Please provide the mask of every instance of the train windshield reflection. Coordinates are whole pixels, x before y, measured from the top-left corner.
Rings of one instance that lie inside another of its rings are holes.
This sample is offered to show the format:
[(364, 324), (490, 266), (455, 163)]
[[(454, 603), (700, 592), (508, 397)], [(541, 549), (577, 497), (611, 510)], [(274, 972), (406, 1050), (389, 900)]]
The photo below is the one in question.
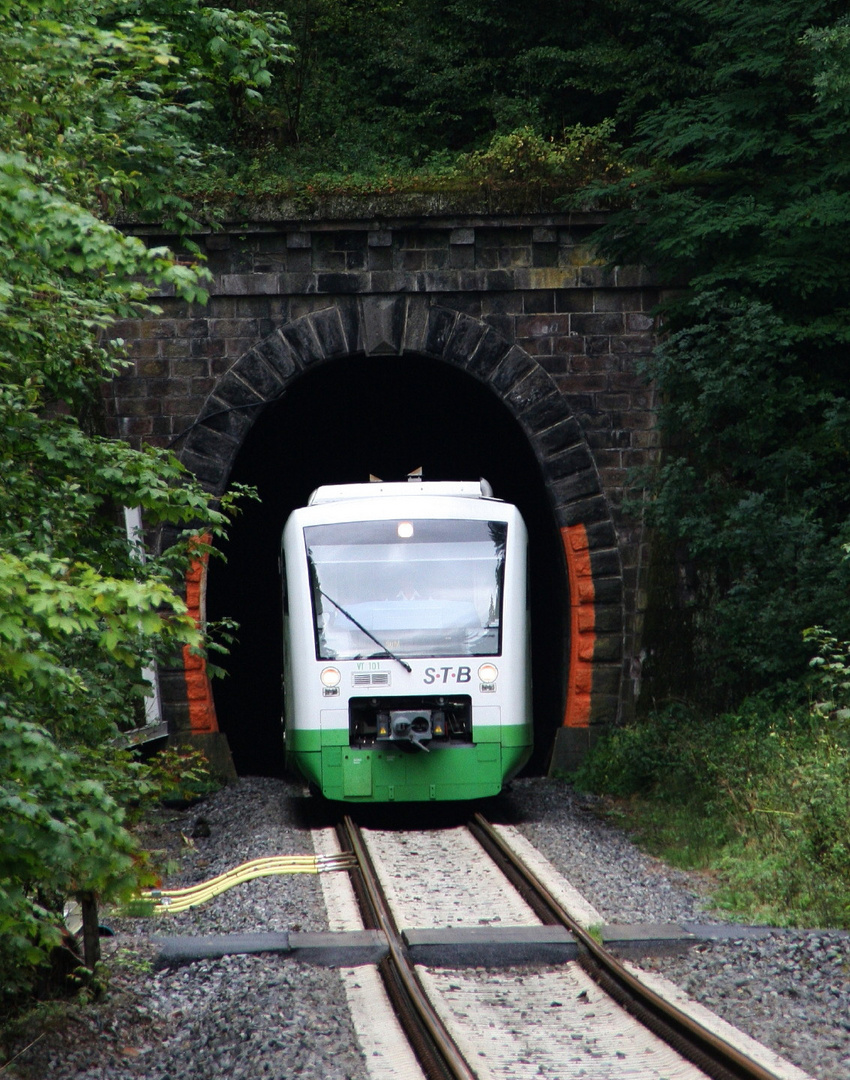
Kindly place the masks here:
[(501, 652), (501, 617), (507, 523), (470, 520), (408, 519), (339, 523), (304, 528), (311, 583), (317, 659), (353, 660), (383, 654), (371, 635), (387, 650), (403, 657), (492, 656)]

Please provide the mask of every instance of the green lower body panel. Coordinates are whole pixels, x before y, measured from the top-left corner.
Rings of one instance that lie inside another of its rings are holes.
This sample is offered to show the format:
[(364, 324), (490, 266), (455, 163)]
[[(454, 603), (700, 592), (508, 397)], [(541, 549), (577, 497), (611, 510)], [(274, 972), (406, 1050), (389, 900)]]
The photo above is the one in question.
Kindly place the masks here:
[(473, 744), (438, 745), (430, 744), (428, 752), (407, 743), (360, 749), (348, 746), (348, 731), (328, 731), (286, 732), (287, 763), (320, 788), (327, 799), (356, 802), (419, 801), (480, 799), (498, 794), (506, 782), (524, 765), (531, 753), (531, 730), (526, 724), (480, 729)]

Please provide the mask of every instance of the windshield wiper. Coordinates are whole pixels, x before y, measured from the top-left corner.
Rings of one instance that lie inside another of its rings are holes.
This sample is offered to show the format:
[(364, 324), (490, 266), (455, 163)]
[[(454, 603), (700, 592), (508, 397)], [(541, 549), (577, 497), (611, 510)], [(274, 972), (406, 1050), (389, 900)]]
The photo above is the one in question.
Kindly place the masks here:
[(412, 672), (411, 666), (404, 660), (390, 651), (387, 647), (344, 608), (336, 601), (320, 588), (319, 593), (332, 604), (360, 630), (379, 646), (383, 654), (396, 661), (409, 673)]

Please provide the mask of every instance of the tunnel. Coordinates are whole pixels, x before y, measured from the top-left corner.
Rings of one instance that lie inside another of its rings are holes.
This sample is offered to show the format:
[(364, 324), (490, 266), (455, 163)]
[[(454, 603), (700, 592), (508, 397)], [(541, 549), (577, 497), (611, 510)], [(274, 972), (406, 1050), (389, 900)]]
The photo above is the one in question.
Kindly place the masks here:
[(366, 482), (371, 474), (388, 481), (402, 479), (421, 466), (425, 480), (488, 479), (496, 496), (518, 506), (529, 529), (535, 750), (525, 774), (544, 772), (555, 732), (563, 720), (568, 618), (563, 549), (537, 462), (521, 429), (503, 402), (485, 385), (463, 371), (437, 360), (408, 356), (357, 356), (326, 362), (296, 378), (279, 398), (268, 403), (249, 431), (236, 457), (229, 482), (254, 486), (259, 500), (244, 500), (221, 548), (224, 557), (211, 560), (207, 591), (207, 617), (213, 624), (229, 618), (239, 623), (228, 655), (214, 660), (227, 674), (212, 681), (218, 724), (228, 739), (237, 771), (240, 775), (282, 775), (283, 767), (281, 668), (282, 640), (278, 554), (282, 529), (290, 511), (304, 504), (319, 485)]

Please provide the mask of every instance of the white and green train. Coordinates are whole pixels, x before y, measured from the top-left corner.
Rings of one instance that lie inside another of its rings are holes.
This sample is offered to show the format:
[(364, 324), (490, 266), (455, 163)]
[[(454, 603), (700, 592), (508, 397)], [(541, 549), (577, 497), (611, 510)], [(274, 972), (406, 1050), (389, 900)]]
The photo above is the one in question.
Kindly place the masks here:
[(282, 541), (286, 761), (329, 799), (362, 802), (477, 799), (497, 794), (528, 760), (532, 746), (527, 585), (527, 531), (517, 508), (494, 498), (487, 482), (407, 482), (322, 486), (287, 520)]

